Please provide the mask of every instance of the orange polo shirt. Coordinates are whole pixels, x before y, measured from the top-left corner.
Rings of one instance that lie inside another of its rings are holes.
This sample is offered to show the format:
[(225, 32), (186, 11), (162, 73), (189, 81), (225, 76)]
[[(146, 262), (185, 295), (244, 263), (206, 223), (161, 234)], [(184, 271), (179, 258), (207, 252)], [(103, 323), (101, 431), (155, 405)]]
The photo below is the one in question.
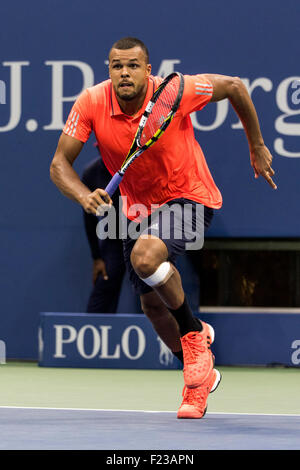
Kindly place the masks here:
[[(199, 202), (209, 207), (219, 209), (222, 204), (222, 196), (213, 179), (200, 146), (195, 138), (190, 113), (201, 110), (210, 100), (213, 91), (211, 82), (203, 75), (184, 75), (184, 92), (179, 108), (173, 120), (164, 134), (156, 143), (133, 162), (126, 172), (120, 186), (121, 196), (127, 196), (127, 203), (123, 204), (124, 211), (129, 218), (133, 218), (128, 212), (128, 208), (134, 204), (142, 204), (145, 208), (143, 216), (149, 215), (151, 211), (151, 205), (159, 206), (175, 198), (185, 198)], [(64, 133), (86, 143), (92, 131), (94, 131), (104, 163), (112, 175), (119, 170), (131, 146), (141, 117), (146, 106), (154, 91), (161, 82), (163, 78), (150, 76), (147, 92), (143, 106), (136, 115), (130, 116), (123, 113), (118, 103), (111, 81), (107, 80), (85, 90), (78, 98), (73, 106), (63, 130)]]

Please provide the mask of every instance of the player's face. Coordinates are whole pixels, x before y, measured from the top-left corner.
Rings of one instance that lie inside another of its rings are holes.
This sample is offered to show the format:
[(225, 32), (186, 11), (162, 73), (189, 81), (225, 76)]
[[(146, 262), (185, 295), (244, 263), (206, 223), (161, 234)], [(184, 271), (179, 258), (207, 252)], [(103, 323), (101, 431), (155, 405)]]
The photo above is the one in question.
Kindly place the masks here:
[(143, 50), (138, 46), (124, 50), (116, 49), (112, 49), (109, 58), (109, 72), (116, 95), (122, 100), (126, 101), (130, 101), (146, 93), (147, 87), (147, 79), (151, 72), (151, 65), (147, 63), (146, 56)]

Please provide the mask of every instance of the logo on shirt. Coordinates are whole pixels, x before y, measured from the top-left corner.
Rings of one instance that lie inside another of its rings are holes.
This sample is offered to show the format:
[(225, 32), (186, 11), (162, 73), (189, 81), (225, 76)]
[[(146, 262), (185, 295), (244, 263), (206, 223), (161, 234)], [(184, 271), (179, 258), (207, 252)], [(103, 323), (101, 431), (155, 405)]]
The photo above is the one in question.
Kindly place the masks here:
[(80, 116), (78, 112), (73, 111), (70, 115), (68, 120), (65, 132), (68, 135), (72, 137), (74, 137), (79, 119)]
[(195, 84), (195, 94), (198, 95), (212, 95), (212, 90), (213, 92), (212, 86), (208, 84), (197, 82)]

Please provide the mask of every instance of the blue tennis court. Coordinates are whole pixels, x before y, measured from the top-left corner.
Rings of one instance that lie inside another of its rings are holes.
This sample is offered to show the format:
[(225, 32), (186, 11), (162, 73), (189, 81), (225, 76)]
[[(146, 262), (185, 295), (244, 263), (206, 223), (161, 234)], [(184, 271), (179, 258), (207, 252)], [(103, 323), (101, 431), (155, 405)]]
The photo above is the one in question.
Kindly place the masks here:
[(201, 420), (176, 420), (176, 412), (160, 412), (116, 410), (17, 408), (0, 408), (0, 428), (1, 438), (0, 449), (13, 450), (172, 450), (292, 450), (300, 449), (300, 415), (278, 415), (219, 413), (209, 413)]

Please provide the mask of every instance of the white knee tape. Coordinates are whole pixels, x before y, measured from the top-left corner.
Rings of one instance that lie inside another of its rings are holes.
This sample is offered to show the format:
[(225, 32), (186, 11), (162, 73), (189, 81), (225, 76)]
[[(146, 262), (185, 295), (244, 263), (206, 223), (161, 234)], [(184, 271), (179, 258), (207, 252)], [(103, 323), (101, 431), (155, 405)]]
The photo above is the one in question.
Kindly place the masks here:
[(170, 278), (174, 271), (169, 262), (163, 262), (152, 275), (146, 278), (142, 279), (145, 283), (151, 287), (157, 287), (164, 284)]

